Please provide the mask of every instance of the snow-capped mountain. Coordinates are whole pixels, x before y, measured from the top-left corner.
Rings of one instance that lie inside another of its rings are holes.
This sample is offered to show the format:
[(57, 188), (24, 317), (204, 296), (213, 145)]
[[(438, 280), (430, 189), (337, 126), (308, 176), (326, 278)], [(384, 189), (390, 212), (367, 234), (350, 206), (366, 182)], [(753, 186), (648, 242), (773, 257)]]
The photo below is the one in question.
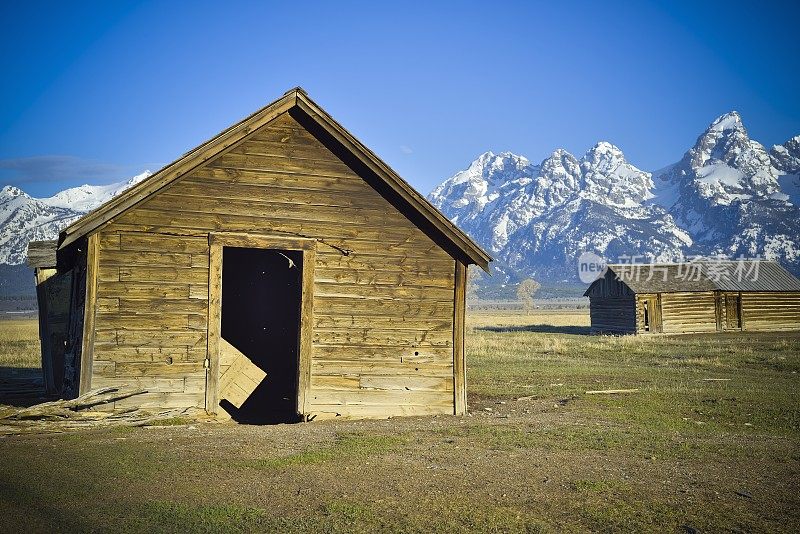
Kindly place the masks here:
[(18, 265), (25, 262), (28, 242), (34, 240), (55, 239), (60, 231), (84, 214), (149, 176), (151, 172), (147, 171), (128, 180), (104, 186), (94, 186), (86, 185), (65, 190), (51, 197), (42, 199), (31, 197), (17, 187), (7, 186), (0, 190), (0, 264)]
[[(655, 180), (657, 185), (655, 200), (672, 214), (677, 223), (689, 231), (695, 242), (692, 253), (751, 257), (758, 256), (781, 260), (795, 269), (800, 261), (800, 209), (791, 199), (797, 195), (787, 182), (798, 179), (790, 174), (798, 171), (800, 162), (797, 137), (769, 152), (758, 142), (750, 139), (738, 113), (731, 112), (715, 120), (679, 162), (661, 171)], [(785, 192), (781, 182), (787, 185)]]
[(627, 161), (621, 150), (608, 142), (600, 142), (579, 159), (561, 148), (538, 165), (531, 164), (526, 158), (506, 152), (498, 155), (487, 151), (468, 167), (436, 187), (428, 199), (496, 256), (500, 263), (523, 274), (554, 280), (575, 280), (578, 255), (586, 251), (597, 252), (613, 262), (634, 256), (668, 262), (696, 254), (718, 254), (779, 259), (796, 271), (800, 269), (800, 214), (796, 203), (800, 186), (800, 135), (769, 151), (749, 138), (738, 113), (731, 112), (715, 120), (679, 162), (653, 174), (639, 169)]

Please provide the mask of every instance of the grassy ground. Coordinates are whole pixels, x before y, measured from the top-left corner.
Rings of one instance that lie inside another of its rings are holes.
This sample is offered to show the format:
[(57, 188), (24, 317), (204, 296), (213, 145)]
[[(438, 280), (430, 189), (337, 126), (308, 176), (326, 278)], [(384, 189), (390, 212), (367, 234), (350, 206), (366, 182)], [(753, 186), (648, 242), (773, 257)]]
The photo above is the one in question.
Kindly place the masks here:
[(23, 319), (15, 318), (13, 319), (0, 319), (0, 368), (36, 368), (41, 366), (40, 345), (38, 335), (38, 321), (34, 318), (27, 318)]
[[(469, 416), (462, 417), (403, 418), (383, 421), (337, 421), (267, 427), (249, 427), (209, 423), (186, 425), (178, 420), (164, 427), (0, 438), (0, 531), (195, 531), (366, 532), (392, 530), (425, 532), (486, 531), (509, 532), (570, 531), (798, 531), (800, 527), (800, 376), (800, 334), (650, 337), (600, 337), (584, 335), (588, 323), (585, 312), (535, 313), (530, 314), (472, 314), (469, 319), (468, 352)], [(0, 323), (0, 366), (35, 360), (11, 353), (4, 343), (9, 323)], [(621, 395), (586, 395), (586, 390), (638, 388), (640, 393)]]

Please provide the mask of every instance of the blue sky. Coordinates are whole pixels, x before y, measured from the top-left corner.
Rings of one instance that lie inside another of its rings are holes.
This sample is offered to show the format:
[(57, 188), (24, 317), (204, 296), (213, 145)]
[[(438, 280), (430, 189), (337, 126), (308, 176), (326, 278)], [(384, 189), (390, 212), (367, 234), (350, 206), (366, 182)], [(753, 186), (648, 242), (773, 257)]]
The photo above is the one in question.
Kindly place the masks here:
[(732, 109), (740, 111), (752, 137), (769, 146), (800, 133), (800, 39), (796, 36), (800, 2), (432, 2), (120, 2), (3, 2), (0, 6), (0, 97), (0, 182), (17, 185), (39, 197), (82, 183), (107, 183), (162, 166), (297, 84), (424, 194), (483, 152), (510, 150), (538, 162), (559, 146), (579, 155), (601, 139), (618, 144), (632, 163), (650, 171), (676, 161), (715, 117)]

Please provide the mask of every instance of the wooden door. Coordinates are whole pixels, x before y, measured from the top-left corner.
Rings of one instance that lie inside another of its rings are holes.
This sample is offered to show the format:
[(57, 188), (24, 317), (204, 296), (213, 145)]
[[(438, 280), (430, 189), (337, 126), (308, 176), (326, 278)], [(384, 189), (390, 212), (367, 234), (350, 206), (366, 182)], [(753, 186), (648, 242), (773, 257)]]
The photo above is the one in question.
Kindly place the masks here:
[(641, 331), (644, 333), (654, 333), (661, 332), (661, 313), (660, 300), (656, 294), (640, 298), (640, 319)]
[(206, 411), (223, 416), (228, 415), (241, 422), (258, 423), (292, 422), (305, 417), (310, 379), (310, 364), (315, 246), (315, 240), (241, 234), (216, 233), (210, 235), (209, 260), (208, 373), (206, 396)]
[(727, 329), (732, 330), (741, 329), (741, 299), (739, 294), (727, 294), (725, 306), (726, 314), (726, 323)]

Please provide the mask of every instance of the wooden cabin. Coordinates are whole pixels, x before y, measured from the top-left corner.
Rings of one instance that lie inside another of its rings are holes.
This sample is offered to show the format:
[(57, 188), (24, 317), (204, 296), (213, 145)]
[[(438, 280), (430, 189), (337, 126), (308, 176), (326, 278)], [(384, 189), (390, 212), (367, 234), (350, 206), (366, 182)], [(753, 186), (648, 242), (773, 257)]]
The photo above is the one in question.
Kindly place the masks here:
[(591, 284), (584, 295), (590, 298), (591, 331), (599, 333), (690, 333), (736, 331), (767, 331), (800, 330), (800, 280), (774, 261), (720, 261), (711, 260), (672, 264), (639, 264), (609, 265), (605, 273)]
[[(138, 385), (148, 392), (116, 403), (116, 410), (135, 406), (155, 408), (195, 407), (246, 422), (282, 422), (334, 417), (379, 417), (432, 414), (463, 414), (466, 408), (464, 349), (465, 282), (468, 264), (487, 269), (491, 258), (398, 175), (309, 98), (299, 87), (193, 150), (63, 230), (49, 260), (38, 264), (69, 281), (66, 326), (51, 321), (64, 316), (61, 307), (51, 315), (50, 294), (42, 288), (43, 359), (61, 370), (53, 375), (54, 386), (67, 398), (104, 386)], [(53, 347), (61, 343), (64, 353), (54, 357)]]

